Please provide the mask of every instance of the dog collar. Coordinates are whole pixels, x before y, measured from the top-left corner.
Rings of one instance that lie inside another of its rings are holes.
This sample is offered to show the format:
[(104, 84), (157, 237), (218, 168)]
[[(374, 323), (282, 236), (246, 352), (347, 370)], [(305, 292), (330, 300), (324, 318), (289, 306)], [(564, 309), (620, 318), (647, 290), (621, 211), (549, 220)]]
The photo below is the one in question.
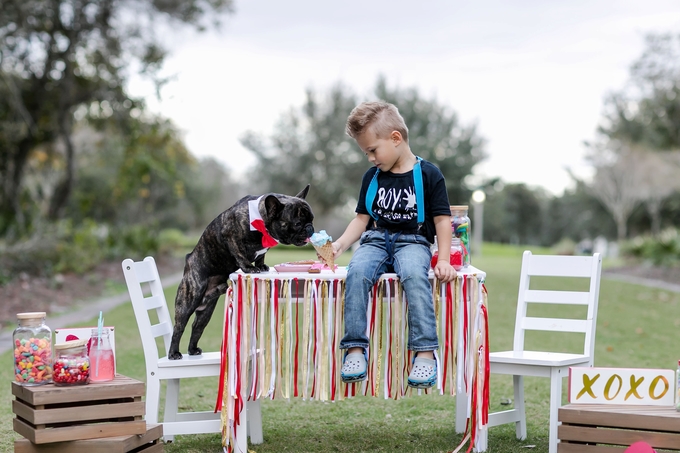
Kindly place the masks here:
[(248, 201), (250, 228), (251, 231), (259, 231), (262, 235), (262, 247), (269, 248), (278, 245), (279, 242), (268, 233), (259, 210), (259, 203), (262, 197), (261, 195), (258, 199)]

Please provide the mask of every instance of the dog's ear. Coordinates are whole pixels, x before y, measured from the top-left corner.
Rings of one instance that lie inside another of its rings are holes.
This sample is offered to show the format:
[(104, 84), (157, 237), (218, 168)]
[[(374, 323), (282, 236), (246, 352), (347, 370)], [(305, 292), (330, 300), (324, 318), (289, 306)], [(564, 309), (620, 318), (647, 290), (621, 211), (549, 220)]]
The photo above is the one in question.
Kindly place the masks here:
[(265, 197), (264, 202), (265, 207), (268, 217), (271, 219), (277, 218), (283, 210), (284, 206), (280, 201), (275, 195), (269, 195)]
[(309, 183), (301, 192), (296, 195), (297, 198), (305, 199), (308, 193), (310, 187)]

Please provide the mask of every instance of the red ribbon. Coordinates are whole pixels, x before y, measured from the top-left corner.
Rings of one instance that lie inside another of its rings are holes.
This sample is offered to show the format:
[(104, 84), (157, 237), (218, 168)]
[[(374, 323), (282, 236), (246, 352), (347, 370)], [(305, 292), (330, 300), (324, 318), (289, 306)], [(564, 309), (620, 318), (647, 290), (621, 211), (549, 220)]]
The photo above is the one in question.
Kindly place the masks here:
[[(220, 352), (220, 357), (221, 363), (219, 381), (219, 386), (214, 413), (216, 413), (221, 410), (223, 402), (224, 386), (226, 377), (225, 375), (227, 366), (229, 337), (229, 330), (230, 314), (226, 315), (223, 330), (223, 337)], [(232, 289), (230, 288), (226, 292), (225, 301), (228, 313), (232, 308)]]
[(252, 226), (263, 235), (262, 240), (262, 246), (268, 248), (278, 245), (278, 241), (275, 239), (268, 233), (266, 228), (262, 219), (256, 219), (251, 222)]

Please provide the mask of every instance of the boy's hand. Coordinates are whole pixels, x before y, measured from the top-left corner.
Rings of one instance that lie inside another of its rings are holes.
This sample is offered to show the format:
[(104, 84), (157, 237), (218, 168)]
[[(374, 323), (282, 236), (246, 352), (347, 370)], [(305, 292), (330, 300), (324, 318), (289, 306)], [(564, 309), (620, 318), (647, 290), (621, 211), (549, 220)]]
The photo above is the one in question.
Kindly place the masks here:
[(457, 274), (456, 270), (452, 267), (450, 263), (442, 260), (437, 262), (434, 270), (434, 274), (436, 278), (443, 282), (449, 282), (456, 278)]
[(332, 243), (332, 247), (334, 256), (334, 259), (337, 259), (345, 250), (342, 246), (338, 241)]
[[(332, 243), (333, 256), (335, 260), (336, 259), (345, 251), (340, 243), (336, 241)], [(322, 261), (322, 257), (320, 256), (318, 252), (317, 253), (317, 258)]]

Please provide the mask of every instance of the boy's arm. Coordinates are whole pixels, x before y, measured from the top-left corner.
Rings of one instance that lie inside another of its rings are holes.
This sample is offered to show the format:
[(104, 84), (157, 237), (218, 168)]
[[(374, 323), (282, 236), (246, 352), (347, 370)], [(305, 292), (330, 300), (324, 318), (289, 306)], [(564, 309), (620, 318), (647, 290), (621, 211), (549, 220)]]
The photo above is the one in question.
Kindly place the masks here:
[(357, 214), (355, 218), (349, 223), (345, 231), (333, 244), (334, 257), (336, 258), (339, 256), (360, 238), (362, 233), (365, 231), (370, 220), (370, 216), (366, 214)]
[(435, 216), (434, 219), (435, 228), (437, 236), (438, 256), (438, 260), (434, 269), (434, 274), (440, 281), (447, 282), (451, 281), (456, 277), (457, 273), (450, 263), (451, 233), (451, 221), (450, 216)]

